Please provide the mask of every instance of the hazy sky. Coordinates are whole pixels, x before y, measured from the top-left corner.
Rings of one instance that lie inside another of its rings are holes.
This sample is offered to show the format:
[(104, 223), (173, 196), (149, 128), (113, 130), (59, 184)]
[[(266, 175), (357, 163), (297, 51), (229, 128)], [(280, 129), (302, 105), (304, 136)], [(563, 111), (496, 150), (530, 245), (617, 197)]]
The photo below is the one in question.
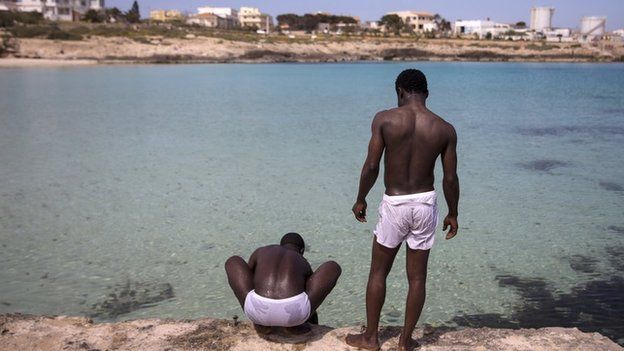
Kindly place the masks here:
[[(143, 16), (147, 17), (150, 9), (176, 9), (195, 13), (198, 6), (216, 6), (237, 8), (241, 6), (247, 6), (258, 7), (263, 11), (275, 16), (283, 13), (294, 13), (301, 14), (319, 11), (358, 16), (363, 20), (377, 20), (386, 12), (398, 10), (419, 10), (440, 14), (449, 20), (466, 19), (484, 19), (488, 17), (495, 21), (514, 23), (518, 21), (525, 21), (528, 25), (530, 17), (529, 12), (532, 6), (547, 6), (556, 8), (553, 20), (553, 26), (575, 28), (579, 26), (580, 19), (584, 16), (607, 16), (607, 28), (612, 30), (624, 27), (624, 0), (546, 0), (542, 1), (528, 0), (421, 0), (417, 1), (397, 0), (376, 1), (368, 0), (307, 0), (294, 1), (280, 0), (248, 0), (238, 1), (216, 0), (138, 0)], [(132, 0), (106, 0), (106, 6), (111, 7), (116, 6), (125, 11), (130, 7)]]

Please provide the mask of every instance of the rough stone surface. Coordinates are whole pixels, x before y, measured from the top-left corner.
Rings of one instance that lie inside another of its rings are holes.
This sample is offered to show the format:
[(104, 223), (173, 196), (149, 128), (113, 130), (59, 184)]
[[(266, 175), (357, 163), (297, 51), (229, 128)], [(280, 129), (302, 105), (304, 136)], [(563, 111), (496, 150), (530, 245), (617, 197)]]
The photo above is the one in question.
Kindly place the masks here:
[[(323, 326), (315, 326), (310, 334), (299, 336), (286, 336), (280, 330), (261, 338), (249, 323), (212, 319), (190, 320), (147, 319), (116, 323), (95, 324), (85, 317), (54, 317), (11, 314), (0, 316), (0, 351), (17, 350), (23, 351), (36, 350), (145, 350), (222, 350), (271, 351), (292, 350), (356, 350), (343, 343), (344, 338), (348, 333), (359, 332), (360, 328), (354, 327), (334, 329)], [(419, 350), (561, 350), (606, 351), (624, 350), (614, 342), (597, 333), (584, 333), (576, 329), (558, 328), (524, 329), (519, 330), (480, 328), (459, 329), (426, 327), (416, 329), (414, 336), (422, 345)], [(400, 329), (396, 327), (384, 327), (381, 332), (382, 350), (395, 350)]]
[[(419, 40), (401, 40), (368, 38), (337, 41), (264, 42), (260, 40), (256, 42), (233, 41), (199, 36), (186, 39), (158, 38), (146, 43), (140, 43), (132, 39), (123, 37), (102, 37), (94, 36), (80, 41), (65, 41), (41, 39), (19, 39), (19, 49), (12, 55), (18, 58), (23, 58), (73, 61), (80, 60), (93, 60), (104, 63), (113, 62), (157, 63), (216, 62), (321, 62), (400, 60), (468, 61), (546, 61), (569, 62), (620, 61), (624, 55), (624, 44), (610, 45), (611, 49), (603, 49), (588, 44), (578, 47), (568, 43), (554, 45), (549, 51), (532, 48), (530, 43), (524, 43), (500, 41), (492, 43), (482, 41), (451, 39)], [(3, 61), (12, 62), (6, 59), (0, 59), (0, 68)]]

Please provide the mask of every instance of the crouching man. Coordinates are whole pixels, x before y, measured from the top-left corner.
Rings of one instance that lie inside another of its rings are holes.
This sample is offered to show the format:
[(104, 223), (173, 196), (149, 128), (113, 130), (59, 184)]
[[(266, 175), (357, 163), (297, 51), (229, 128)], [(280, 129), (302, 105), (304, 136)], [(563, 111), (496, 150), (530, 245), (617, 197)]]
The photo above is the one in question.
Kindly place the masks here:
[(282, 237), (280, 245), (271, 245), (255, 249), (248, 262), (238, 256), (230, 257), (225, 264), (228, 281), (247, 318), (253, 322), (259, 332), (266, 333), (270, 332), (270, 327), (285, 327), (287, 331), (298, 334), (308, 332), (310, 328), (306, 321), (314, 322), (316, 318), (315, 312), (334, 287), (341, 273), (341, 267), (334, 261), (328, 261), (319, 266), (317, 270), (313, 272), (309, 263), (303, 256), (305, 245), (303, 238), (298, 233), (288, 233)]

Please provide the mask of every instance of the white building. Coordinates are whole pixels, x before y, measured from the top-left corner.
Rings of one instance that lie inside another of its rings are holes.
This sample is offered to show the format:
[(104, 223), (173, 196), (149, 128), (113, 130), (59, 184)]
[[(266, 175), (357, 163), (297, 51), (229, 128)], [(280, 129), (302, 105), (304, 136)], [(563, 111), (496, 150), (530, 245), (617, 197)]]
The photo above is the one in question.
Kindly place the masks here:
[(616, 30), (615, 30), (611, 33), (614, 35), (624, 37), (624, 28)]
[(268, 32), (273, 25), (273, 19), (270, 15), (263, 13), (257, 8), (245, 7), (241, 7), (238, 13), (239, 22), (241, 26), (246, 27), (254, 27), (264, 31)]
[(461, 36), (476, 36), (480, 39), (488, 38), (488, 32), (492, 38), (500, 37), (511, 30), (511, 25), (502, 23), (497, 23), (492, 21), (488, 20), (460, 20), (454, 22), (453, 31), (454, 35)]
[(17, 7), (15, 2), (13, 1), (0, 1), (0, 11), (10, 11), (17, 10)]
[(545, 37), (547, 42), (571, 42), (574, 40), (572, 36), (572, 30), (568, 28), (557, 28), (553, 29), (545, 30), (543, 33)]
[(606, 17), (596, 16), (590, 16), (586, 17), (582, 17), (581, 24), (580, 32), (582, 40), (593, 40), (601, 37), (605, 35), (606, 31)]
[(392, 12), (386, 13), (386, 15), (396, 15), (400, 17), (404, 23), (408, 26), (415, 32), (420, 32), (433, 31), (437, 30), (437, 25), (434, 20), (434, 15), (430, 13), (426, 12), (410, 11), (396, 11)]
[(530, 29), (539, 32), (544, 32), (544, 31), (552, 28), (552, 18), (554, 14), (555, 9), (548, 7), (532, 7), (531, 10), (531, 14)]
[(361, 28), (371, 30), (380, 30), (381, 28), (381, 27), (378, 21), (366, 21), (361, 23)]
[(239, 14), (238, 10), (232, 8), (220, 7), (213, 7), (206, 6), (202, 7), (198, 7), (197, 10), (199, 15), (208, 14), (213, 14), (226, 21), (219, 21), (224, 24), (219, 27), (229, 28), (240, 27)]
[(51, 20), (70, 21), (76, 21), (89, 10), (99, 10), (104, 9), (105, 5), (104, 0), (13, 0), (11, 1), (3, 1), (0, 5), (0, 9), (6, 8), (10, 10), (14, 10), (28, 12), (38, 12), (43, 14), (44, 18)]

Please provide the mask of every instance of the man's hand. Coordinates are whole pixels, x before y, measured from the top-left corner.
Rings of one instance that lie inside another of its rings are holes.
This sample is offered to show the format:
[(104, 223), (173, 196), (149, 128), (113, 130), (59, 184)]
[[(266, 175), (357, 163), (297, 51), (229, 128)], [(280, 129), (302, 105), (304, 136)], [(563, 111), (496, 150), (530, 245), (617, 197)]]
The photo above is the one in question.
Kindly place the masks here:
[(366, 222), (366, 214), (367, 204), (365, 200), (361, 201), (357, 201), (354, 205), (352, 209), (356, 219), (360, 222)]
[(450, 229), (446, 236), (446, 240), (452, 239), (452, 238), (456, 236), (458, 228), (457, 216), (453, 216), (447, 215), (444, 220), (443, 225), (443, 231), (446, 231), (447, 227), (451, 226), (450, 227)]

